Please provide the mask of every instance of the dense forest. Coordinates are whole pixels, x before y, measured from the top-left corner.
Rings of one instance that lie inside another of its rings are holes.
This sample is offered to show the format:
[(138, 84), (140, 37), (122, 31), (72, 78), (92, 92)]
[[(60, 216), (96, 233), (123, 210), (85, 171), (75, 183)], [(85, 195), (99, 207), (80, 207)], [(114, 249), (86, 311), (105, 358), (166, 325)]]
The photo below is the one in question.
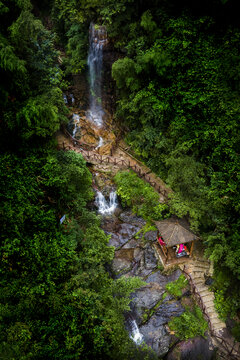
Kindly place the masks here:
[[(240, 307), (240, 192), (239, 131), (240, 104), (239, 100), (240, 82), (240, 29), (237, 17), (237, 0), (204, 0), (198, 3), (187, 0), (118, 0), (57, 0), (53, 1), (1, 0), (0, 5), (0, 141), (1, 153), (0, 174), (1, 278), (0, 303), (1, 313), (0, 336), (0, 353), (2, 359), (124, 359), (137, 358), (137, 351), (124, 328), (123, 312), (129, 308), (129, 294), (143, 283), (138, 278), (113, 280), (109, 275), (108, 266), (114, 255), (114, 249), (108, 246), (108, 238), (100, 228), (100, 219), (89, 209), (88, 204), (93, 198), (91, 174), (82, 156), (73, 152), (57, 151), (54, 135), (61, 125), (68, 122), (68, 110), (64, 103), (62, 91), (68, 87), (72, 74), (85, 73), (87, 66), (88, 34), (89, 23), (93, 21), (106, 26), (111, 43), (120, 58), (112, 65), (112, 76), (115, 81), (116, 111), (114, 121), (125, 131), (125, 139), (140, 158), (174, 190), (169, 203), (171, 213), (189, 218), (193, 230), (200, 235), (206, 249), (206, 255), (215, 263), (214, 285), (218, 309), (223, 319), (237, 317)], [(236, 337), (240, 338), (239, 325), (232, 328)], [(63, 61), (59, 62), (60, 49), (65, 55)], [(66, 219), (62, 225), (59, 220), (66, 213)]]

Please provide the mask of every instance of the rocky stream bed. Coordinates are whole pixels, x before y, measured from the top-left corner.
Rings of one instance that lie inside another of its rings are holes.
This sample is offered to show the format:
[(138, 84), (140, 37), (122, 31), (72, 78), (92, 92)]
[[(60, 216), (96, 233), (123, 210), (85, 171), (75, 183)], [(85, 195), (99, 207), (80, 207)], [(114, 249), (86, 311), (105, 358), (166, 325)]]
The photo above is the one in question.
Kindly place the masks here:
[[(180, 316), (184, 311), (184, 305), (193, 306), (193, 302), (189, 286), (183, 289), (181, 297), (177, 299), (170, 295), (166, 291), (166, 284), (173, 281), (177, 280), (182, 273), (180, 269), (176, 268), (167, 273), (163, 269), (159, 261), (153, 245), (156, 240), (156, 231), (150, 230), (145, 232), (144, 226), (146, 225), (145, 221), (141, 218), (132, 213), (130, 209), (122, 209), (121, 205), (118, 203), (113, 213), (102, 216), (102, 227), (106, 234), (111, 236), (109, 245), (115, 247), (115, 256), (111, 266), (112, 276), (115, 278), (123, 277), (138, 276), (146, 282), (147, 284), (132, 294), (131, 311), (126, 317), (126, 327), (132, 337), (132, 328), (137, 326), (137, 330), (139, 334), (136, 341), (143, 340), (154, 352), (158, 358), (163, 358), (169, 360), (182, 359), (200, 359), (209, 360), (213, 358), (213, 351), (209, 350), (210, 344), (209, 338), (197, 337), (188, 341), (181, 341), (169, 330), (168, 323), (172, 317)], [(97, 172), (93, 174), (98, 188), (100, 184), (102, 193), (108, 202), (109, 195), (113, 190), (109, 176), (105, 176)]]

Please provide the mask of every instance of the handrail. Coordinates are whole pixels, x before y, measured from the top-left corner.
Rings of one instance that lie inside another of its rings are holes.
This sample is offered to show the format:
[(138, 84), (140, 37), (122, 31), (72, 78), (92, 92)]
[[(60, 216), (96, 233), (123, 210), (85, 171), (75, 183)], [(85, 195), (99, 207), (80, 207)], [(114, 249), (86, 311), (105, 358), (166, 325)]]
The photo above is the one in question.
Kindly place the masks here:
[(206, 306), (205, 306), (202, 298), (197, 289), (191, 276), (185, 269), (185, 264), (184, 267), (183, 271), (185, 275), (188, 279), (190, 283), (193, 293), (196, 297), (198, 303), (201, 308), (202, 311), (205, 316), (208, 323), (211, 335), (216, 338), (218, 342), (220, 342), (226, 351), (228, 356), (229, 356), (229, 359), (234, 360), (239, 360), (240, 356), (236, 356), (232, 353), (234, 349), (235, 344), (238, 342), (234, 341), (233, 345), (228, 342), (222, 337), (217, 334), (214, 330), (212, 326), (210, 318), (207, 312), (206, 311)]
[[(74, 147), (78, 146), (82, 154), (88, 161), (93, 160), (99, 163), (107, 162), (116, 165), (127, 168), (131, 168), (138, 176), (142, 178), (147, 182), (159, 193), (165, 198), (168, 198), (166, 189), (162, 189), (160, 185), (151, 179), (149, 175), (149, 171), (145, 173), (142, 168), (137, 164), (132, 165), (129, 159), (127, 162), (123, 159), (110, 156), (102, 155), (94, 151), (95, 147), (89, 145), (82, 141), (80, 141), (72, 137), (72, 135), (67, 131), (65, 127), (63, 127), (63, 132), (69, 137), (72, 142)], [(62, 145), (63, 149), (72, 149), (71, 145), (65, 145), (65, 141)], [(88, 149), (84, 149), (85, 146)], [(86, 150), (88, 152), (86, 155)]]

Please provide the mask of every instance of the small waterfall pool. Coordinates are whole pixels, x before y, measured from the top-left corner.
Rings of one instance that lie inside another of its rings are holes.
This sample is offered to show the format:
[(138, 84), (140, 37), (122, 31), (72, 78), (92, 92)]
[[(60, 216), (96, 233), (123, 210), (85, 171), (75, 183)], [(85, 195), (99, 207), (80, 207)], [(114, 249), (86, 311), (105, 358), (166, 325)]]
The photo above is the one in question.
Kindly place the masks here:
[(103, 194), (99, 191), (97, 191), (97, 193), (95, 201), (96, 205), (98, 208), (98, 212), (103, 215), (109, 215), (113, 214), (118, 204), (117, 199), (117, 195), (115, 191), (112, 191), (109, 195), (109, 199), (107, 200)]

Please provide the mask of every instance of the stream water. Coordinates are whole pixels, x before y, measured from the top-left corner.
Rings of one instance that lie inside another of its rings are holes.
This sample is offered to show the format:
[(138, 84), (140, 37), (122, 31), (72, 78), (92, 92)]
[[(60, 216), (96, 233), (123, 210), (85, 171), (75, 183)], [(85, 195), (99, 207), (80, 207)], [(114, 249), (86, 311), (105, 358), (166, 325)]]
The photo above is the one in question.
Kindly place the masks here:
[(72, 130), (72, 135), (74, 138), (76, 134), (79, 129), (79, 122), (80, 118), (78, 114), (73, 114), (72, 120), (74, 125), (73, 132)]
[(94, 149), (96, 149), (100, 148), (103, 144), (103, 139), (100, 135), (99, 140), (99, 142), (96, 148)]
[[(152, 230), (144, 232), (145, 221), (134, 214), (129, 210), (125, 210), (118, 204), (117, 195), (113, 188), (112, 179), (109, 175), (109, 169), (105, 173), (101, 168), (98, 173), (95, 167), (92, 171), (95, 185), (96, 191), (95, 203), (98, 213), (102, 215), (102, 221), (101, 226), (105, 233), (110, 236), (109, 245), (115, 247), (115, 254), (111, 266), (111, 275), (116, 279), (122, 276), (131, 277), (138, 276), (146, 282), (146, 286), (136, 290), (131, 296), (132, 300), (130, 306), (131, 311), (125, 314), (125, 325), (130, 337), (139, 349), (139, 345), (143, 342), (150, 347), (159, 358), (163, 358), (176, 341), (176, 338), (171, 335), (167, 329), (167, 324), (173, 317), (180, 316), (184, 311), (181, 302), (166, 294), (166, 284), (179, 278), (181, 271), (176, 269), (171, 275), (164, 275), (159, 268), (158, 258), (155, 251), (155, 247), (157, 232)], [(105, 28), (91, 24), (89, 34), (89, 52), (88, 59), (90, 82), (89, 109), (86, 115), (87, 119), (91, 120), (90, 128), (98, 128), (95, 138), (100, 140), (94, 149), (98, 149), (107, 143), (104, 125), (104, 111), (102, 107), (102, 72), (103, 48), (107, 41)], [(83, 129), (83, 117), (80, 118), (78, 114), (74, 114), (70, 123), (73, 137), (78, 136), (81, 120), (81, 132)], [(70, 105), (74, 103), (74, 96), (64, 96), (64, 101)], [(194, 346), (193, 350), (194, 356), (197, 355)], [(167, 357), (168, 360), (175, 360), (175, 358)], [(211, 359), (205, 356), (206, 360)]]
[(140, 345), (144, 340), (143, 336), (140, 331), (137, 324), (135, 319), (131, 316), (133, 315), (128, 315), (126, 321), (126, 328), (128, 329), (130, 336), (131, 339), (138, 345)]
[(117, 199), (117, 195), (115, 191), (112, 191), (109, 195), (109, 199), (108, 201), (102, 193), (103, 192), (97, 191), (95, 202), (98, 208), (98, 212), (103, 215), (109, 215), (113, 214), (118, 204)]
[(91, 23), (89, 33), (89, 47), (88, 62), (89, 70), (90, 86), (90, 90), (89, 109), (87, 113), (88, 117), (98, 126), (101, 127), (103, 124), (103, 118), (104, 112), (102, 106), (102, 71), (103, 49), (104, 46), (107, 42), (107, 36), (105, 28), (102, 26), (97, 26)]

